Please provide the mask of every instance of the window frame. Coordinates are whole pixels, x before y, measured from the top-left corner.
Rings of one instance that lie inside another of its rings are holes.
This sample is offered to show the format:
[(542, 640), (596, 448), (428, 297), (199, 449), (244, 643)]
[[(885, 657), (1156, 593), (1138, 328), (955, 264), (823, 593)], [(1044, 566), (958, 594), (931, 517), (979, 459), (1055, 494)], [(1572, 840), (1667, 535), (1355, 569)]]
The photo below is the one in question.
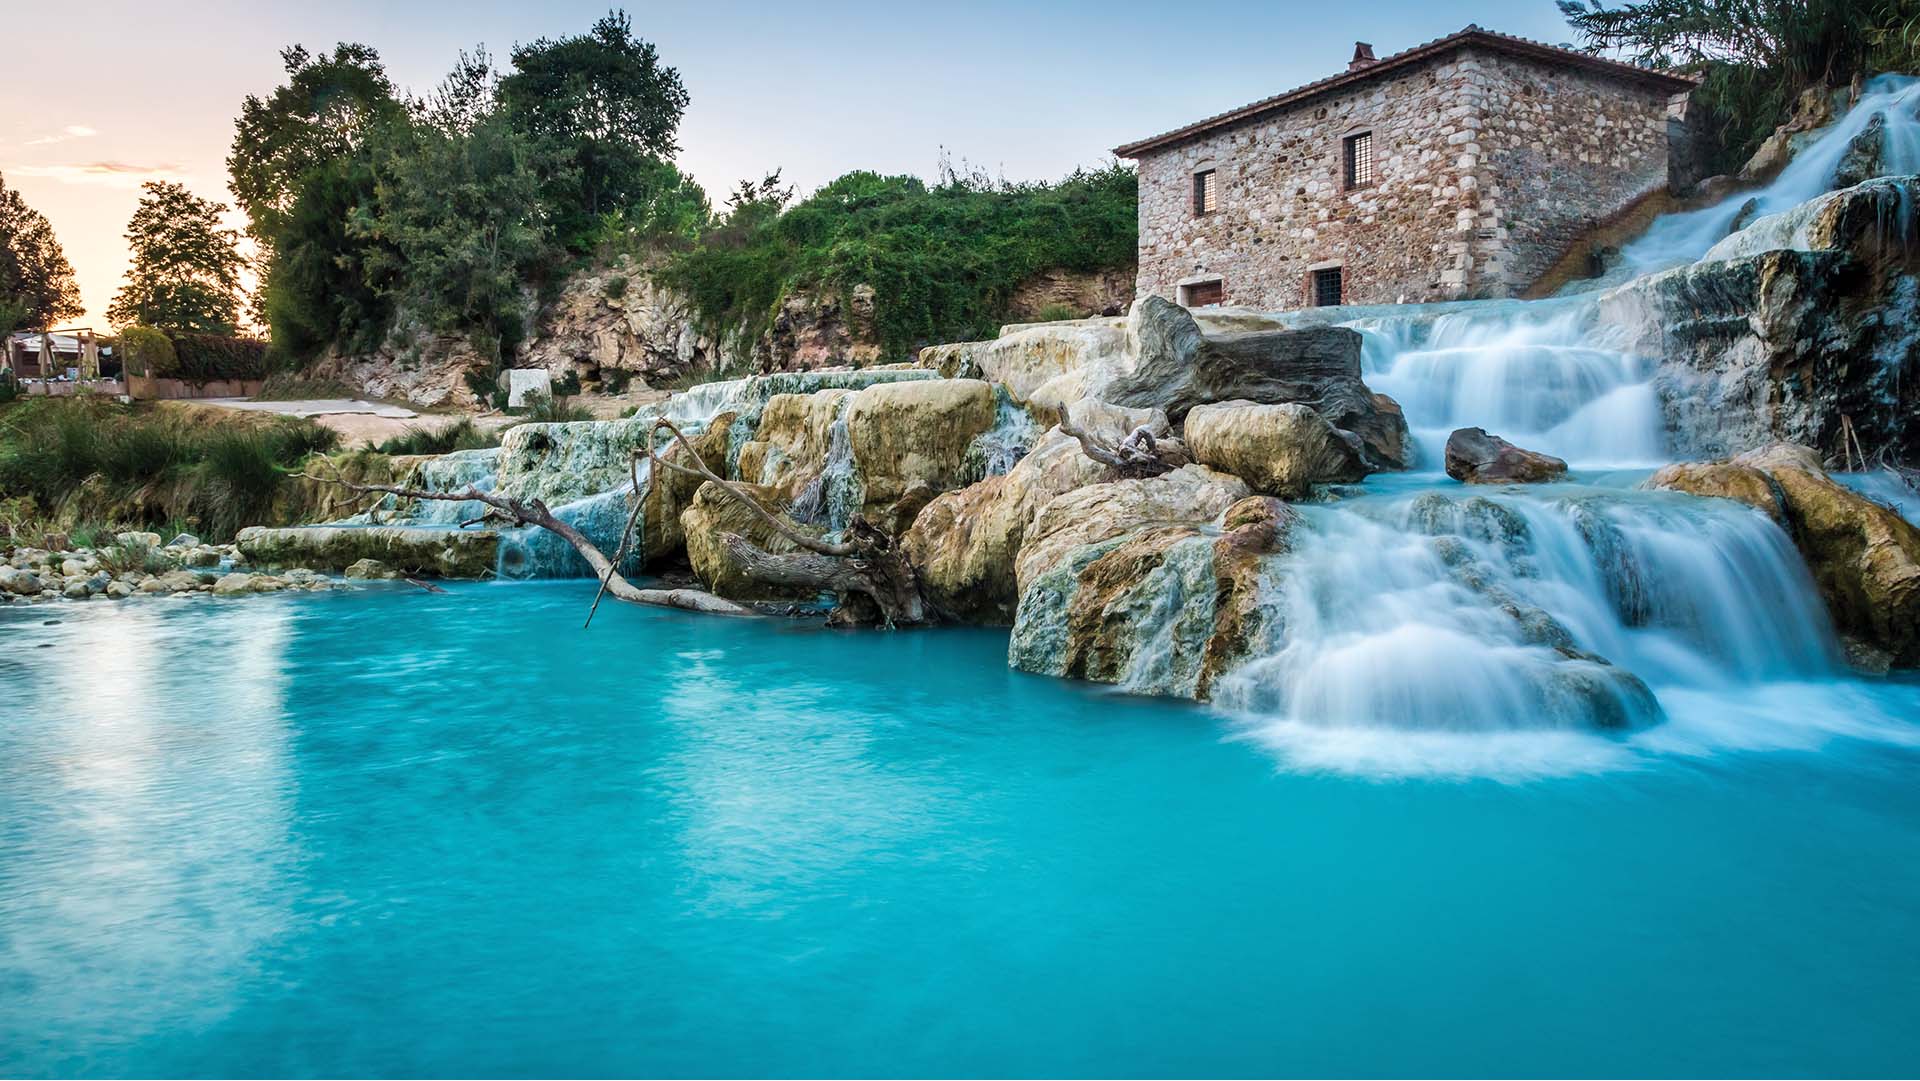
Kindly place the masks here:
[[(1192, 175), (1191, 204), (1194, 218), (1205, 217), (1218, 213), (1220, 206), (1218, 167), (1209, 166), (1203, 169), (1195, 170)], [(1211, 203), (1206, 200), (1210, 193)]]
[[(1182, 283), (1178, 286), (1177, 295), (1181, 306), (1189, 309), (1210, 306), (1225, 306), (1225, 286), (1223, 277), (1214, 277), (1200, 280)], [(1215, 299), (1202, 303), (1197, 303), (1194, 294), (1199, 289), (1216, 290)]]
[[(1340, 264), (1316, 267), (1307, 270), (1305, 288), (1308, 306), (1313, 307), (1344, 306), (1345, 302), (1345, 286), (1344, 267)], [(1332, 277), (1334, 288), (1334, 300), (1330, 303), (1323, 301), (1321, 283), (1328, 274)]]
[[(1340, 150), (1340, 167), (1343, 191), (1360, 190), (1376, 186), (1379, 181), (1378, 158), (1373, 141), (1374, 133), (1371, 127), (1350, 132), (1342, 136)], [(1359, 180), (1359, 160), (1358, 147), (1364, 138), (1366, 149), (1366, 180)]]

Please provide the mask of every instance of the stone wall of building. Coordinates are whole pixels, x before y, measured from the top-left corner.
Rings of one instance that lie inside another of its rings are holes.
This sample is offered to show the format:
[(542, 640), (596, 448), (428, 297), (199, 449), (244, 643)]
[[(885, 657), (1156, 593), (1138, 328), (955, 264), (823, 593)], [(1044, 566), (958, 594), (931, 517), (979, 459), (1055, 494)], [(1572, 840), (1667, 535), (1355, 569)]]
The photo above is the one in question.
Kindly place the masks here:
[[(1226, 304), (1285, 310), (1306, 304), (1311, 270), (1340, 265), (1345, 303), (1421, 302), (1517, 293), (1554, 261), (1584, 226), (1619, 210), (1665, 180), (1667, 93), (1482, 48), (1465, 47), (1295, 104), (1282, 111), (1141, 154), (1140, 161), (1140, 254), (1136, 292), (1183, 301), (1182, 286), (1218, 278)], [(1348, 191), (1344, 183), (1344, 139), (1371, 131), (1377, 177), (1373, 184)], [(1193, 211), (1193, 176), (1208, 167), (1216, 170), (1219, 209), (1205, 216)]]
[(1522, 292), (1588, 232), (1668, 184), (1670, 95), (1664, 90), (1640, 87), (1577, 68), (1556, 68), (1537, 61), (1502, 56), (1486, 67), (1480, 126), (1469, 146), (1480, 158), (1475, 295), (1512, 295)]

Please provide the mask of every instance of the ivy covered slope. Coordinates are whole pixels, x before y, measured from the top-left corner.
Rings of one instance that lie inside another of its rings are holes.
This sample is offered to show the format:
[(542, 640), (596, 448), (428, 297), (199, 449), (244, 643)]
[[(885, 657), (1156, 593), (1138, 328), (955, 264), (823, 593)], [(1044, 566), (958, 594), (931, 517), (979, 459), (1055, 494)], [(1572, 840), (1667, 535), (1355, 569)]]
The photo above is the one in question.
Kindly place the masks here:
[(852, 171), (783, 210), (778, 192), (737, 202), (730, 216), (688, 250), (669, 258), (659, 275), (662, 283), (686, 295), (708, 332), (738, 331), (750, 339), (766, 332), (785, 297), (797, 291), (845, 295), (858, 284), (873, 287), (876, 331), (888, 354), (900, 354), (929, 342), (991, 336), (1007, 314), (1009, 300), (1020, 283), (1045, 270), (1094, 272), (1132, 265), (1136, 244), (1136, 177), (1130, 169), (1117, 165), (1076, 173), (1057, 183), (1008, 184), (976, 176), (948, 175), (931, 187), (917, 178)]

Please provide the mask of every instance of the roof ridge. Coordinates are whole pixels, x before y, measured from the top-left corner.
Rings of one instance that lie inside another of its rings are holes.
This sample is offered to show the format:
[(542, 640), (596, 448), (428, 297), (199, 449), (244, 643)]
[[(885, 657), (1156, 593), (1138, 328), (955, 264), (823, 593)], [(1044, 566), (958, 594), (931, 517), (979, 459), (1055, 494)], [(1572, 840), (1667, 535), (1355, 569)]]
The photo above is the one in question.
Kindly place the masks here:
[(1120, 157), (1132, 157), (1143, 151), (1260, 114), (1338, 86), (1360, 82), (1442, 50), (1480, 39), (1497, 47), (1504, 44), (1561, 55), (1594, 70), (1646, 80), (1668, 82), (1677, 88), (1694, 85), (1692, 80), (1657, 69), (1641, 67), (1597, 55), (1482, 28), (1470, 22), (1464, 29), (1402, 50), (1356, 70), (1340, 72), (1234, 109), (1222, 112), (1166, 132), (1114, 148), (1113, 153)]

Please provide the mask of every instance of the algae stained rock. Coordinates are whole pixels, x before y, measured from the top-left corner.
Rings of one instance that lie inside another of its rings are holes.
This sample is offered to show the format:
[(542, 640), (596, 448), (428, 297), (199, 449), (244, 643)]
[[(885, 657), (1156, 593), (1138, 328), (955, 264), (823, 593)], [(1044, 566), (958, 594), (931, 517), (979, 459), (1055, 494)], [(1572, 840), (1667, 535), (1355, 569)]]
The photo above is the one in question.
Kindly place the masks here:
[(321, 526), (289, 528), (250, 527), (241, 531), (235, 543), (248, 560), (259, 566), (305, 567), (338, 572), (369, 558), (405, 574), (457, 579), (479, 579), (494, 575), (500, 534), (492, 529), (455, 530), (417, 527), (351, 527)]

